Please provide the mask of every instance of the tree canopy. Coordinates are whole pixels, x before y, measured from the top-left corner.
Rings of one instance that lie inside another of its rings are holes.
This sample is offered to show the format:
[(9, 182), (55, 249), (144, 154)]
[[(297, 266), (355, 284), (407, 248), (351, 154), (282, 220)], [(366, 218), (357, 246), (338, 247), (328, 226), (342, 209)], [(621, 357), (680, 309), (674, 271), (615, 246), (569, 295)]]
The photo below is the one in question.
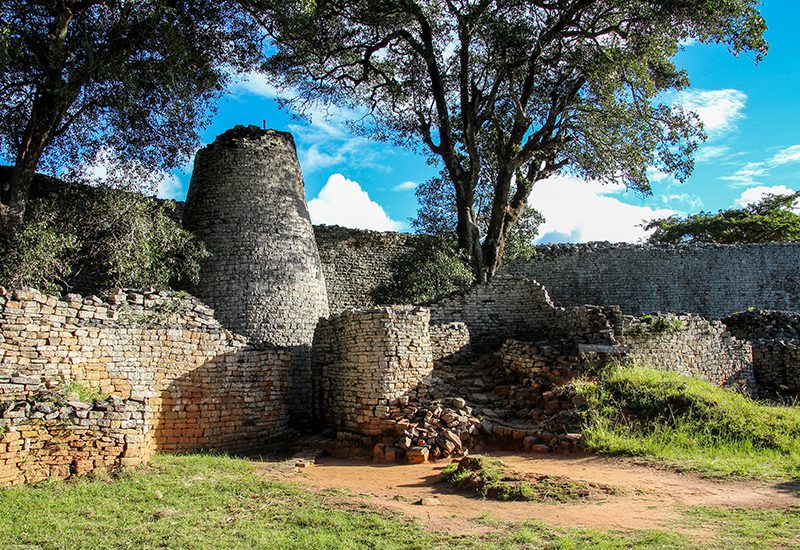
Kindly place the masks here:
[(14, 163), (14, 171), (3, 194), (2, 222), (18, 227), (22, 222), (34, 172), (44, 166), (52, 171), (93, 157), (99, 150), (108, 150), (150, 169), (178, 167), (192, 156), (199, 143), (199, 129), (210, 121), (214, 100), (222, 94), (229, 75), (256, 62), (262, 49), (252, 26), (233, 2), (204, 0), (5, 0), (0, 11), (0, 155)]
[(703, 212), (682, 218), (678, 216), (655, 219), (642, 225), (647, 230), (655, 230), (653, 234), (648, 238), (648, 242), (656, 244), (699, 243), (714, 244), (726, 244), (800, 241), (800, 216), (793, 210), (800, 199), (800, 192), (787, 195), (767, 195), (760, 201), (740, 209), (719, 210), (716, 214)]
[[(688, 76), (671, 62), (683, 40), (727, 44), (732, 53), (752, 52), (757, 60), (766, 52), (765, 25), (755, 0), (300, 0), (242, 0), (266, 29), (277, 51), (263, 67), (286, 90), (287, 102), (297, 109), (332, 103), (364, 114), (352, 123), (355, 131), (374, 138), (424, 149), (442, 165), (454, 189), (459, 246), (468, 252), (476, 280), (485, 281), (498, 269), (508, 234), (523, 212), (534, 183), (566, 168), (579, 177), (620, 182), (648, 194), (647, 168), (653, 166), (684, 180), (692, 170), (692, 154), (704, 134), (696, 115), (658, 102), (659, 93), (688, 86)], [(475, 205), (477, 189), (483, 178), (493, 192), (486, 232), (481, 236)]]

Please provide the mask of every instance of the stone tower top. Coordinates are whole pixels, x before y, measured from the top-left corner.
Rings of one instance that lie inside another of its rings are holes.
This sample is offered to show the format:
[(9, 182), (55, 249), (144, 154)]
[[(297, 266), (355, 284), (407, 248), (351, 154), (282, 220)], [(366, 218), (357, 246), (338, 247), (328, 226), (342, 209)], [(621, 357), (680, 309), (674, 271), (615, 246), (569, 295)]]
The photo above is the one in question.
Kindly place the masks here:
[(254, 125), (237, 125), (232, 128), (217, 136), (213, 144), (215, 146), (236, 146), (242, 144), (252, 145), (252, 142), (260, 141), (265, 142), (271, 141), (276, 137), (280, 136), (290, 143), (296, 151), (296, 148), (292, 134), (288, 132), (284, 132), (272, 129), (262, 129)]

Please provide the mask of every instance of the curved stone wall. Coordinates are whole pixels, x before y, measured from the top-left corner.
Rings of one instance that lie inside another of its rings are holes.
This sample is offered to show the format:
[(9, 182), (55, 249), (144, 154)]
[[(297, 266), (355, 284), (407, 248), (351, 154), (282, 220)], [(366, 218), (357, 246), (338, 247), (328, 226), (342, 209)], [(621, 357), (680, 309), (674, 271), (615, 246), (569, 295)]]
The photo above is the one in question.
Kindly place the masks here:
[(719, 318), (753, 307), (764, 309), (800, 310), (800, 243), (772, 243), (741, 245), (688, 245), (666, 246), (598, 243), (549, 245), (537, 247), (537, 253), (531, 260), (504, 265), (503, 273), (534, 279), (545, 286), (556, 305), (571, 306), (583, 304), (619, 305), (626, 314), (638, 315), (655, 311), (696, 313), (706, 317)]
[(201, 282), (192, 292), (214, 308), (218, 320), (228, 329), (248, 336), (255, 341), (293, 349), (293, 419), (302, 425), (310, 413), (310, 394), (307, 390), (311, 374), (310, 349), (317, 320), (329, 314), (324, 278), (307, 208), (303, 181), (292, 136), (288, 133), (238, 126), (221, 135), (211, 144), (197, 153), (183, 217), (183, 225), (203, 241), (212, 255), (201, 263)]

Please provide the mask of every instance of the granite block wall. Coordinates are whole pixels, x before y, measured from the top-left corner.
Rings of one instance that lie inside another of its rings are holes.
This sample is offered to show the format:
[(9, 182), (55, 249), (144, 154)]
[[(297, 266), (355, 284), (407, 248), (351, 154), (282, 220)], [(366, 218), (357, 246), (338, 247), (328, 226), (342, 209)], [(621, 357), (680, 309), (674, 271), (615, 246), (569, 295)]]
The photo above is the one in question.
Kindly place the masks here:
[[(288, 409), (292, 354), (286, 349), (271, 347), (256, 348), (243, 337), (225, 330), (213, 317), (213, 311), (194, 298), (157, 293), (118, 292), (109, 302), (69, 294), (63, 299), (28, 290), (0, 291), (0, 402), (4, 408), (2, 419), (16, 419), (20, 410), (14, 403), (30, 400), (42, 392), (52, 392), (76, 384), (91, 391), (144, 406), (144, 422), (135, 438), (125, 441), (138, 447), (137, 458), (144, 459), (153, 451), (187, 452), (202, 449), (241, 452), (256, 450), (285, 438), (290, 433)], [(19, 417), (28, 420), (57, 424), (83, 426), (86, 419), (76, 412), (78, 423), (71, 417)], [(114, 445), (122, 449), (117, 459), (127, 458), (128, 448)], [(6, 428), (18, 432), (14, 421)], [(105, 428), (102, 423), (89, 423), (96, 428)], [(114, 434), (105, 433), (101, 436), (115, 438)]]
[(146, 422), (147, 411), (143, 402), (115, 397), (107, 400), (88, 402), (68, 399), (62, 394), (43, 391), (25, 399), (0, 402), (0, 485), (52, 479), (64, 479), (119, 467), (137, 465), (145, 461), (149, 453), (145, 446), (148, 429)]
[(310, 385), (306, 383), (311, 377), (311, 345), (318, 318), (329, 316), (325, 281), (307, 208), (303, 181), (292, 136), (288, 133), (238, 126), (218, 136), (212, 144), (198, 152), (183, 214), (183, 225), (205, 243), (212, 256), (201, 262), (201, 281), (192, 292), (213, 308), (221, 324), (230, 330), (245, 335), (254, 341), (292, 349), (294, 373), (291, 406), (293, 422), (302, 427), (310, 421)]
[(726, 386), (757, 393), (758, 387), (753, 366), (753, 350), (750, 342), (733, 337), (724, 324), (717, 320), (708, 320), (695, 315), (658, 314), (638, 318), (626, 317), (625, 329), (620, 340), (630, 348), (628, 358), (636, 361), (640, 364), (663, 370), (676, 372), (689, 377), (696, 376), (720, 386)]
[(753, 306), (764, 309), (800, 310), (800, 243), (771, 243), (740, 245), (687, 245), (667, 246), (599, 243), (546, 245), (537, 247), (537, 254), (528, 261), (510, 262), (501, 269), (503, 273), (535, 279), (547, 288), (553, 301), (559, 306), (573, 306), (582, 304), (617, 305), (627, 314), (638, 315), (656, 311), (697, 313), (705, 317), (720, 318)]
[(761, 391), (772, 393), (800, 393), (800, 312), (749, 309), (732, 315), (722, 320), (733, 335), (740, 339), (746, 339), (752, 343), (755, 375)]
[(410, 394), (417, 391), (433, 370), (433, 360), (429, 329), (429, 311), (423, 308), (410, 306), (399, 307), (350, 310), (320, 322), (314, 342), (315, 368), (315, 395), (324, 423), (331, 427), (343, 437), (354, 435), (368, 440), (394, 431), (396, 422), (389, 414), (390, 407), (409, 399)]
[[(501, 274), (534, 279), (546, 287), (554, 304), (565, 307), (591, 304), (620, 307), (626, 314), (639, 315), (655, 311), (696, 313), (706, 317), (720, 318), (753, 306), (762, 309), (800, 310), (800, 243), (770, 243), (746, 245), (694, 245), (662, 246), (600, 243), (540, 245), (531, 260), (509, 261), (499, 270)], [(416, 236), (402, 233), (380, 233), (336, 227), (315, 227), (315, 233), (328, 286), (330, 308), (333, 313), (351, 307), (368, 307), (374, 305), (369, 299), (369, 291), (388, 278), (391, 261), (410, 247)]]

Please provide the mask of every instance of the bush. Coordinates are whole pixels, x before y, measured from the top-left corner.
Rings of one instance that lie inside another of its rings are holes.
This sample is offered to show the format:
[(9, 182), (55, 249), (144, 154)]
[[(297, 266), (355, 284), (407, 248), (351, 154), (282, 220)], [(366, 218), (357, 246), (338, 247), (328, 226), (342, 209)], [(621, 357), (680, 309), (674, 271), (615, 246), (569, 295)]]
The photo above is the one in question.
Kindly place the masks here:
[(114, 287), (131, 287), (165, 289), (184, 280), (196, 282), (199, 275), (199, 259), (208, 255), (203, 245), (171, 218), (175, 201), (161, 201), (133, 192), (123, 191), (106, 186), (92, 187), (76, 184), (69, 184), (48, 178), (38, 178), (36, 192), (29, 205), (25, 223), (12, 234), (3, 235), (0, 245), (0, 284), (8, 286), (32, 286), (46, 292), (75, 291), (86, 293), (102, 293)]
[(428, 301), (451, 292), (467, 288), (473, 282), (473, 277), (464, 257), (457, 249), (454, 243), (444, 238), (428, 236), (420, 236), (415, 241), (412, 248), (390, 264), (392, 278), (372, 291), (371, 296), (376, 303), (389, 304), (408, 304)]

